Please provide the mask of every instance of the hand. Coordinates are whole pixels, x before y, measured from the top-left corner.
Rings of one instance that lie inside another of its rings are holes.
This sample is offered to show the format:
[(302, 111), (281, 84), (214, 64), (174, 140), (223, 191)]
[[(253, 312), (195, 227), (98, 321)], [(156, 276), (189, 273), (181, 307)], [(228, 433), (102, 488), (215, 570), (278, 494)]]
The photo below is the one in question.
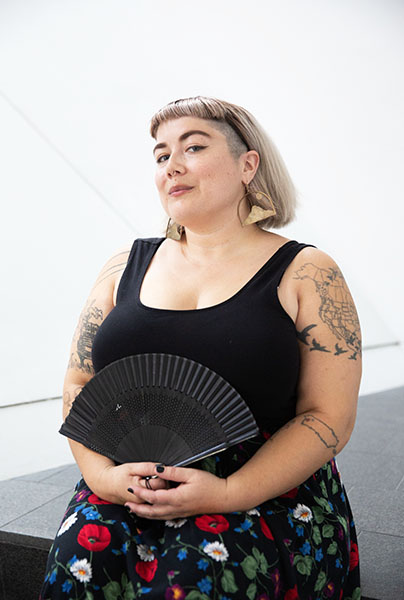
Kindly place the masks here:
[[(155, 471), (154, 467), (154, 463), (148, 463), (141, 462), (137, 463), (126, 463), (116, 466), (112, 465), (105, 468), (100, 475), (98, 482), (100, 490), (96, 492), (99, 497), (116, 504), (124, 504), (129, 501), (132, 503), (142, 503), (145, 501), (138, 497), (136, 493), (131, 493), (127, 488), (136, 489), (146, 489), (146, 481), (143, 477), (147, 475), (154, 475)], [(168, 482), (158, 477), (150, 480), (149, 483), (153, 490), (165, 488), (168, 488)]]
[(227, 494), (227, 480), (218, 477), (206, 471), (197, 469), (176, 467), (166, 467), (160, 472), (161, 466), (150, 463), (137, 463), (137, 475), (147, 475), (151, 473), (150, 465), (152, 465), (153, 473), (157, 474), (161, 480), (177, 482), (179, 486), (169, 489), (157, 489), (149, 490), (144, 486), (138, 483), (133, 487), (138, 502), (129, 501), (124, 504), (141, 518), (169, 520), (199, 514), (210, 514), (218, 512), (226, 512)]

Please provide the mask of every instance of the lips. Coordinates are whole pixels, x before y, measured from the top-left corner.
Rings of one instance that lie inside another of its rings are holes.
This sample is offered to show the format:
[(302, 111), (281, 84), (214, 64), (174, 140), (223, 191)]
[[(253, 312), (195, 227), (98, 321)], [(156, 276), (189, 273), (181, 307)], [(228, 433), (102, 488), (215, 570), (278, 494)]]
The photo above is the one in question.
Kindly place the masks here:
[(193, 188), (189, 186), (179, 185), (177, 186), (170, 187), (169, 194), (171, 194), (175, 192), (189, 190)]

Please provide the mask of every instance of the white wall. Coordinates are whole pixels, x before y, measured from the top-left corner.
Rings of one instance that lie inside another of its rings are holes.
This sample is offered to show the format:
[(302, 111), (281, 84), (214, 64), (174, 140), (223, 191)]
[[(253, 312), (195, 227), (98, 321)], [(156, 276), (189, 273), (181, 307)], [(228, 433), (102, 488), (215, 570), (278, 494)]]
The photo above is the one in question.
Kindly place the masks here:
[[(397, 0), (294, 0), (206, 1), (116, 0), (0, 0), (0, 114), (1, 274), (4, 288), (1, 297), (1, 405), (60, 395), (72, 333), (85, 298), (104, 261), (118, 248), (138, 236), (160, 235), (163, 214), (153, 182), (152, 140), (148, 132), (150, 118), (157, 109), (174, 99), (200, 94), (216, 96), (244, 106), (256, 116), (277, 144), (300, 192), (299, 219), (285, 230), (285, 235), (317, 245), (337, 259), (355, 296), (362, 323), (365, 345), (390, 344), (404, 339), (401, 231), (404, 213), (401, 187), (404, 129), (403, 38), (404, 4)], [(382, 367), (373, 353), (363, 376), (368, 389), (404, 383), (401, 347)]]

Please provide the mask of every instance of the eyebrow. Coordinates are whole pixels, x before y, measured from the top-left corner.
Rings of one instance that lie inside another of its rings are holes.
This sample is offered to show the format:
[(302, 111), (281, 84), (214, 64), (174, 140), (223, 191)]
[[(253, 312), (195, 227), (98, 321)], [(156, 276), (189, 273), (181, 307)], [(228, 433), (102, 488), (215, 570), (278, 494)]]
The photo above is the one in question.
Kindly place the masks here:
[[(213, 137), (212, 136), (205, 132), (201, 130), (191, 130), (189, 131), (184, 133), (179, 137), (179, 141), (182, 141), (186, 139), (190, 136), (194, 134), (198, 134), (203, 135), (209, 138)], [(157, 149), (168, 147), (166, 143), (163, 142), (156, 145), (153, 150), (153, 155)]]

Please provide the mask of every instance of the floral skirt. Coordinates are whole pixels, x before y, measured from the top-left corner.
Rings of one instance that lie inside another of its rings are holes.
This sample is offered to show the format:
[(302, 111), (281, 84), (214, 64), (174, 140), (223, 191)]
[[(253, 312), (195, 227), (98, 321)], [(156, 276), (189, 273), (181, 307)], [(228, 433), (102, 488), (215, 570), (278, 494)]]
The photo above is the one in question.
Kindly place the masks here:
[[(142, 597), (161, 600), (228, 600), (232, 599), (265, 600), (271, 599), (300, 600), (334, 599), (360, 600), (359, 558), (355, 528), (350, 508), (335, 460), (332, 459), (299, 486), (248, 511), (219, 514), (203, 514), (173, 521), (162, 521), (142, 519), (128, 513), (125, 507), (103, 501), (91, 492), (83, 479), (78, 482), (49, 554), (40, 600), (56, 599), (73, 600), (129, 600)], [(225, 477), (241, 465), (257, 450), (257, 442), (249, 442), (203, 460), (196, 466)]]

